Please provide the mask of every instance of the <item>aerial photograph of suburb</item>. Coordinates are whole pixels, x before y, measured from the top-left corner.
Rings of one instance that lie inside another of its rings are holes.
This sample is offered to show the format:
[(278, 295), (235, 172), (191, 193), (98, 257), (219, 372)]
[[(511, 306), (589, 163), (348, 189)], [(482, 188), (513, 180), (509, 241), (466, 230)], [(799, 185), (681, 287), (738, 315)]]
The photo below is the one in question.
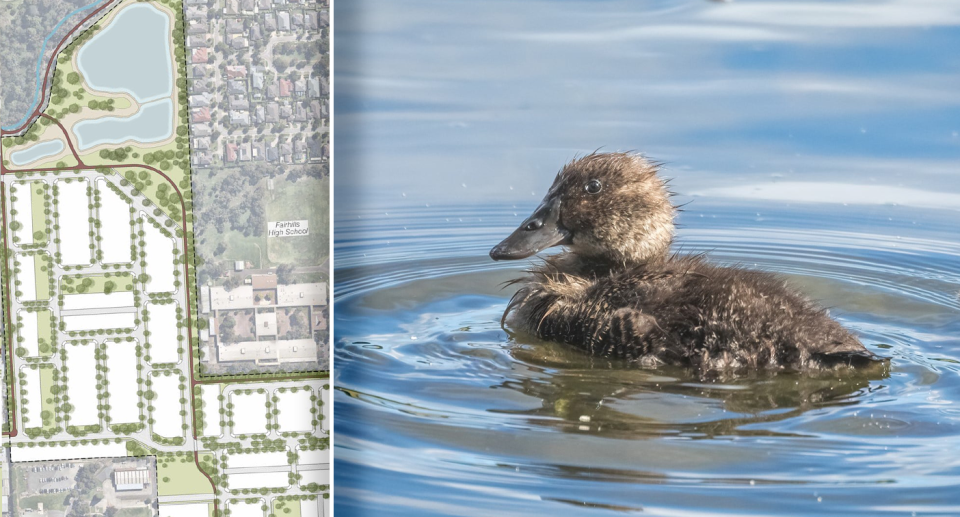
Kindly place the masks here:
[(0, 0), (0, 170), (2, 339), (0, 345), (2, 384), (2, 516), (75, 517), (324, 517), (330, 515), (329, 238), (329, 0)]

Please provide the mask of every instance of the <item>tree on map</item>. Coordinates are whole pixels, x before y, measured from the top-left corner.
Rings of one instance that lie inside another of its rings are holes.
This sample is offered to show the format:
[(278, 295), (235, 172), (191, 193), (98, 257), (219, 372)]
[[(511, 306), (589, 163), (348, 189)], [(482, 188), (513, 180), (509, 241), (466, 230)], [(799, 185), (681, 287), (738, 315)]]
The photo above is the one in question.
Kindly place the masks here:
[(282, 264), (277, 267), (276, 271), (278, 283), (286, 285), (291, 284), (295, 281), (293, 276), (295, 268), (294, 264)]
[(235, 335), (234, 330), (236, 323), (235, 319), (230, 315), (226, 315), (219, 324), (221, 342), (222, 341), (226, 343), (233, 342), (235, 339)]

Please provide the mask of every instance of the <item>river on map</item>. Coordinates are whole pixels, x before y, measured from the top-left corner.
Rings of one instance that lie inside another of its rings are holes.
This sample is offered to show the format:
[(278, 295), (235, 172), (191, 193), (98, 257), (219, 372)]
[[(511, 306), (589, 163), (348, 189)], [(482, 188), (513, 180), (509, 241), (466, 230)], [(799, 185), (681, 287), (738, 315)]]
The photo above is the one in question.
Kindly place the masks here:
[[(420, 0), (395, 7), (389, 1), (368, 0), (337, 8), (335, 300), (335, 506), (345, 516), (599, 515), (716, 516), (763, 515), (960, 515), (960, 182), (960, 115), (956, 61), (942, 50), (960, 44), (960, 12), (947, 6), (893, 2), (872, 4), (667, 2), (462, 2), (456, 6)], [(503, 330), (499, 319), (513, 291), (503, 283), (520, 275), (530, 262), (493, 262), (486, 253), (532, 211), (564, 161), (602, 146), (607, 150), (639, 149), (665, 164), (680, 212), (675, 250), (685, 253), (707, 252), (712, 261), (778, 273), (823, 305), (875, 353), (891, 358), (890, 371), (811, 375), (787, 373), (705, 381), (683, 369), (641, 369)]]

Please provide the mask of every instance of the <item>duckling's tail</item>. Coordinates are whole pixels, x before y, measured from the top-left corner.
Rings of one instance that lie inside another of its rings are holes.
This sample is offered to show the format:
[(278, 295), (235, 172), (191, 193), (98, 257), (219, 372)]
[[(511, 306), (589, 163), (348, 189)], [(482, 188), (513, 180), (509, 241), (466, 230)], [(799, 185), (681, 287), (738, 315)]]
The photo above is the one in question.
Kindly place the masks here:
[(850, 350), (827, 353), (818, 353), (813, 356), (826, 368), (831, 368), (839, 366), (848, 366), (858, 368), (866, 367), (871, 365), (883, 363), (888, 364), (890, 359), (876, 355), (865, 349), (860, 350)]

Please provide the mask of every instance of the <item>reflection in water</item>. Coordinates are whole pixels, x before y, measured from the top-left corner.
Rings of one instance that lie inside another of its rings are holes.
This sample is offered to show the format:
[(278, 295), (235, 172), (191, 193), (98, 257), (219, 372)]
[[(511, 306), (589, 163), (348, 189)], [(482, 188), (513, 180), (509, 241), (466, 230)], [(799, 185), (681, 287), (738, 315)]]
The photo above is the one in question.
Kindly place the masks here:
[(887, 365), (879, 364), (867, 369), (802, 375), (794, 373), (759, 373), (726, 381), (702, 381), (689, 370), (678, 368), (642, 370), (626, 362), (591, 360), (589, 365), (584, 364), (583, 353), (570, 347), (552, 343), (540, 343), (534, 347), (517, 347), (510, 354), (524, 363), (555, 372), (547, 384), (529, 378), (505, 381), (497, 387), (512, 389), (543, 401), (543, 408), (513, 413), (557, 417), (557, 429), (580, 433), (587, 427), (597, 435), (618, 438), (653, 437), (671, 435), (695, 438), (713, 438), (727, 436), (774, 436), (782, 433), (749, 426), (793, 418), (813, 409), (856, 404), (862, 394), (884, 389), (879, 382), (889, 376)]

